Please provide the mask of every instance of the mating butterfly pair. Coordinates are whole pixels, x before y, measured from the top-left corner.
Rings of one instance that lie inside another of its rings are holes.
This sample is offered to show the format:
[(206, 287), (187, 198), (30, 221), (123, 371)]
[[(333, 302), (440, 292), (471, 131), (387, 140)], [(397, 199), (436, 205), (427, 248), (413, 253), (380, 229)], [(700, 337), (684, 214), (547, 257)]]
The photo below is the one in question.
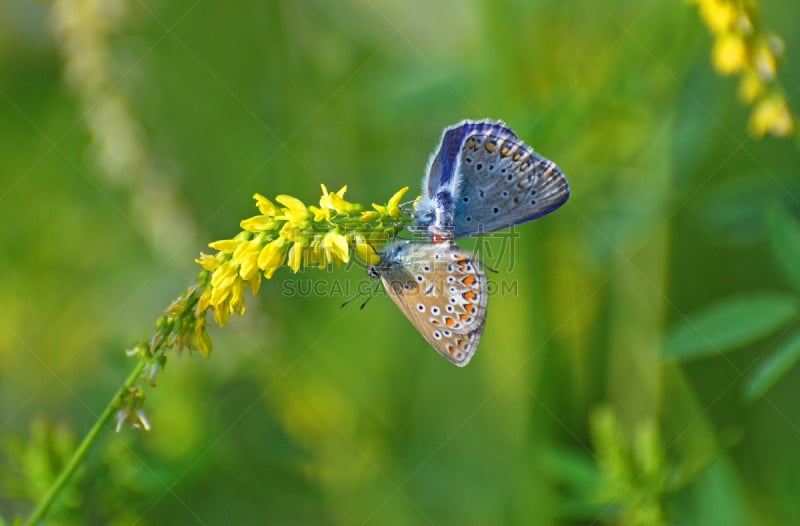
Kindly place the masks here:
[(487, 279), (476, 257), (458, 247), (452, 239), (484, 234), (536, 219), (557, 209), (568, 200), (570, 193), (567, 180), (554, 163), (537, 154), (501, 122), (466, 120), (445, 130), (440, 143), (430, 162), (423, 183), (423, 196), (416, 206), (412, 230), (429, 232), (432, 244), (416, 244), (409, 241), (396, 241), (387, 246), (378, 265), (369, 269), (370, 275), (380, 278), (391, 298), (422, 335), (439, 353), (458, 366), (464, 366), (470, 361), (480, 340), (485, 323), (488, 294)]

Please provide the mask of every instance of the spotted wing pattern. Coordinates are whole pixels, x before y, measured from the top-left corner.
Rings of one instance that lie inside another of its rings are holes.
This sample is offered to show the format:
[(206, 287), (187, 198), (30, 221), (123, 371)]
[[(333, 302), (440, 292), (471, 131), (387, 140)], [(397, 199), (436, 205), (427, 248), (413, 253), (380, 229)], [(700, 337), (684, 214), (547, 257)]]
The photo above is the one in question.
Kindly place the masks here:
[(464, 366), (470, 361), (479, 343), (485, 322), (488, 292), (486, 276), (474, 256), (463, 251), (452, 242), (436, 244), (414, 244), (404, 241), (395, 243), (387, 248), (380, 264), (374, 268), (374, 273), (380, 277), (389, 295), (415, 327), (438, 352), (458, 366)]
[(465, 121), (445, 130), (441, 142), (430, 163), (423, 186), (423, 198), (416, 206), (414, 227), (418, 230), (430, 230), (434, 235), (434, 240), (458, 238), (492, 232), (535, 219), (554, 211), (568, 200), (570, 192), (567, 180), (554, 163), (536, 153), (516, 136), (512, 130), (500, 122), (484, 121)]

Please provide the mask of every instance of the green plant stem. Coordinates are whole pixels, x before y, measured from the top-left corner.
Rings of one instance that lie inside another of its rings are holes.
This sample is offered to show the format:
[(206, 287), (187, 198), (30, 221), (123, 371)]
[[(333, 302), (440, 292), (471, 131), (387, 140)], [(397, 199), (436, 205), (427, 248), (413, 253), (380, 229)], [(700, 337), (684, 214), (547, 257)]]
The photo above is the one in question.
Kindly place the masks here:
[(140, 360), (136, 367), (130, 373), (121, 387), (107, 405), (73, 455), (51, 486), (46, 494), (38, 504), (23, 526), (33, 526), (42, 520), (57, 497), (81, 463), (99, 436), (104, 427), (116, 412), (120, 398), (138, 379), (147, 363), (145, 360)]

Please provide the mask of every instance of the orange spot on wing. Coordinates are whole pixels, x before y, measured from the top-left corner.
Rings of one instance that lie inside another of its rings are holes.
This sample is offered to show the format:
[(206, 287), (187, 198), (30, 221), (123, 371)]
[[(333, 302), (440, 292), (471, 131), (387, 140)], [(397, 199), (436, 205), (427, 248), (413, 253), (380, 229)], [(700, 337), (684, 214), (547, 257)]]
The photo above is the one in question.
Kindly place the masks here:
[(453, 327), (455, 324), (455, 320), (452, 318), (449, 317), (445, 318), (445, 324), (449, 327)]
[(475, 281), (475, 277), (471, 275), (469, 275), (462, 280), (462, 283), (468, 286), (471, 286)]
[(473, 291), (468, 291), (462, 294), (462, 296), (467, 300), (471, 302), (472, 300), (473, 302), (476, 297), (476, 293)]
[(465, 322), (471, 318), (469, 314), (463, 313), (459, 315), (461, 316), (460, 317), (461, 321)]

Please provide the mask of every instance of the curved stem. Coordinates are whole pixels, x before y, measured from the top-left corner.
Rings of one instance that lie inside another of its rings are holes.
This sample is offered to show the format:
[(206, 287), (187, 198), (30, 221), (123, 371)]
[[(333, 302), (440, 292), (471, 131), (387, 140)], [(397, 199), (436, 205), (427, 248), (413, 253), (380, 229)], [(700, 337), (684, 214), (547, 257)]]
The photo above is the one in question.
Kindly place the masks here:
[(146, 365), (146, 360), (140, 360), (136, 367), (130, 373), (121, 387), (107, 405), (73, 455), (24, 524), (24, 526), (34, 526), (42, 520), (57, 497), (81, 463), (98, 438), (100, 433), (118, 408), (118, 403), (121, 396), (136, 382)]

